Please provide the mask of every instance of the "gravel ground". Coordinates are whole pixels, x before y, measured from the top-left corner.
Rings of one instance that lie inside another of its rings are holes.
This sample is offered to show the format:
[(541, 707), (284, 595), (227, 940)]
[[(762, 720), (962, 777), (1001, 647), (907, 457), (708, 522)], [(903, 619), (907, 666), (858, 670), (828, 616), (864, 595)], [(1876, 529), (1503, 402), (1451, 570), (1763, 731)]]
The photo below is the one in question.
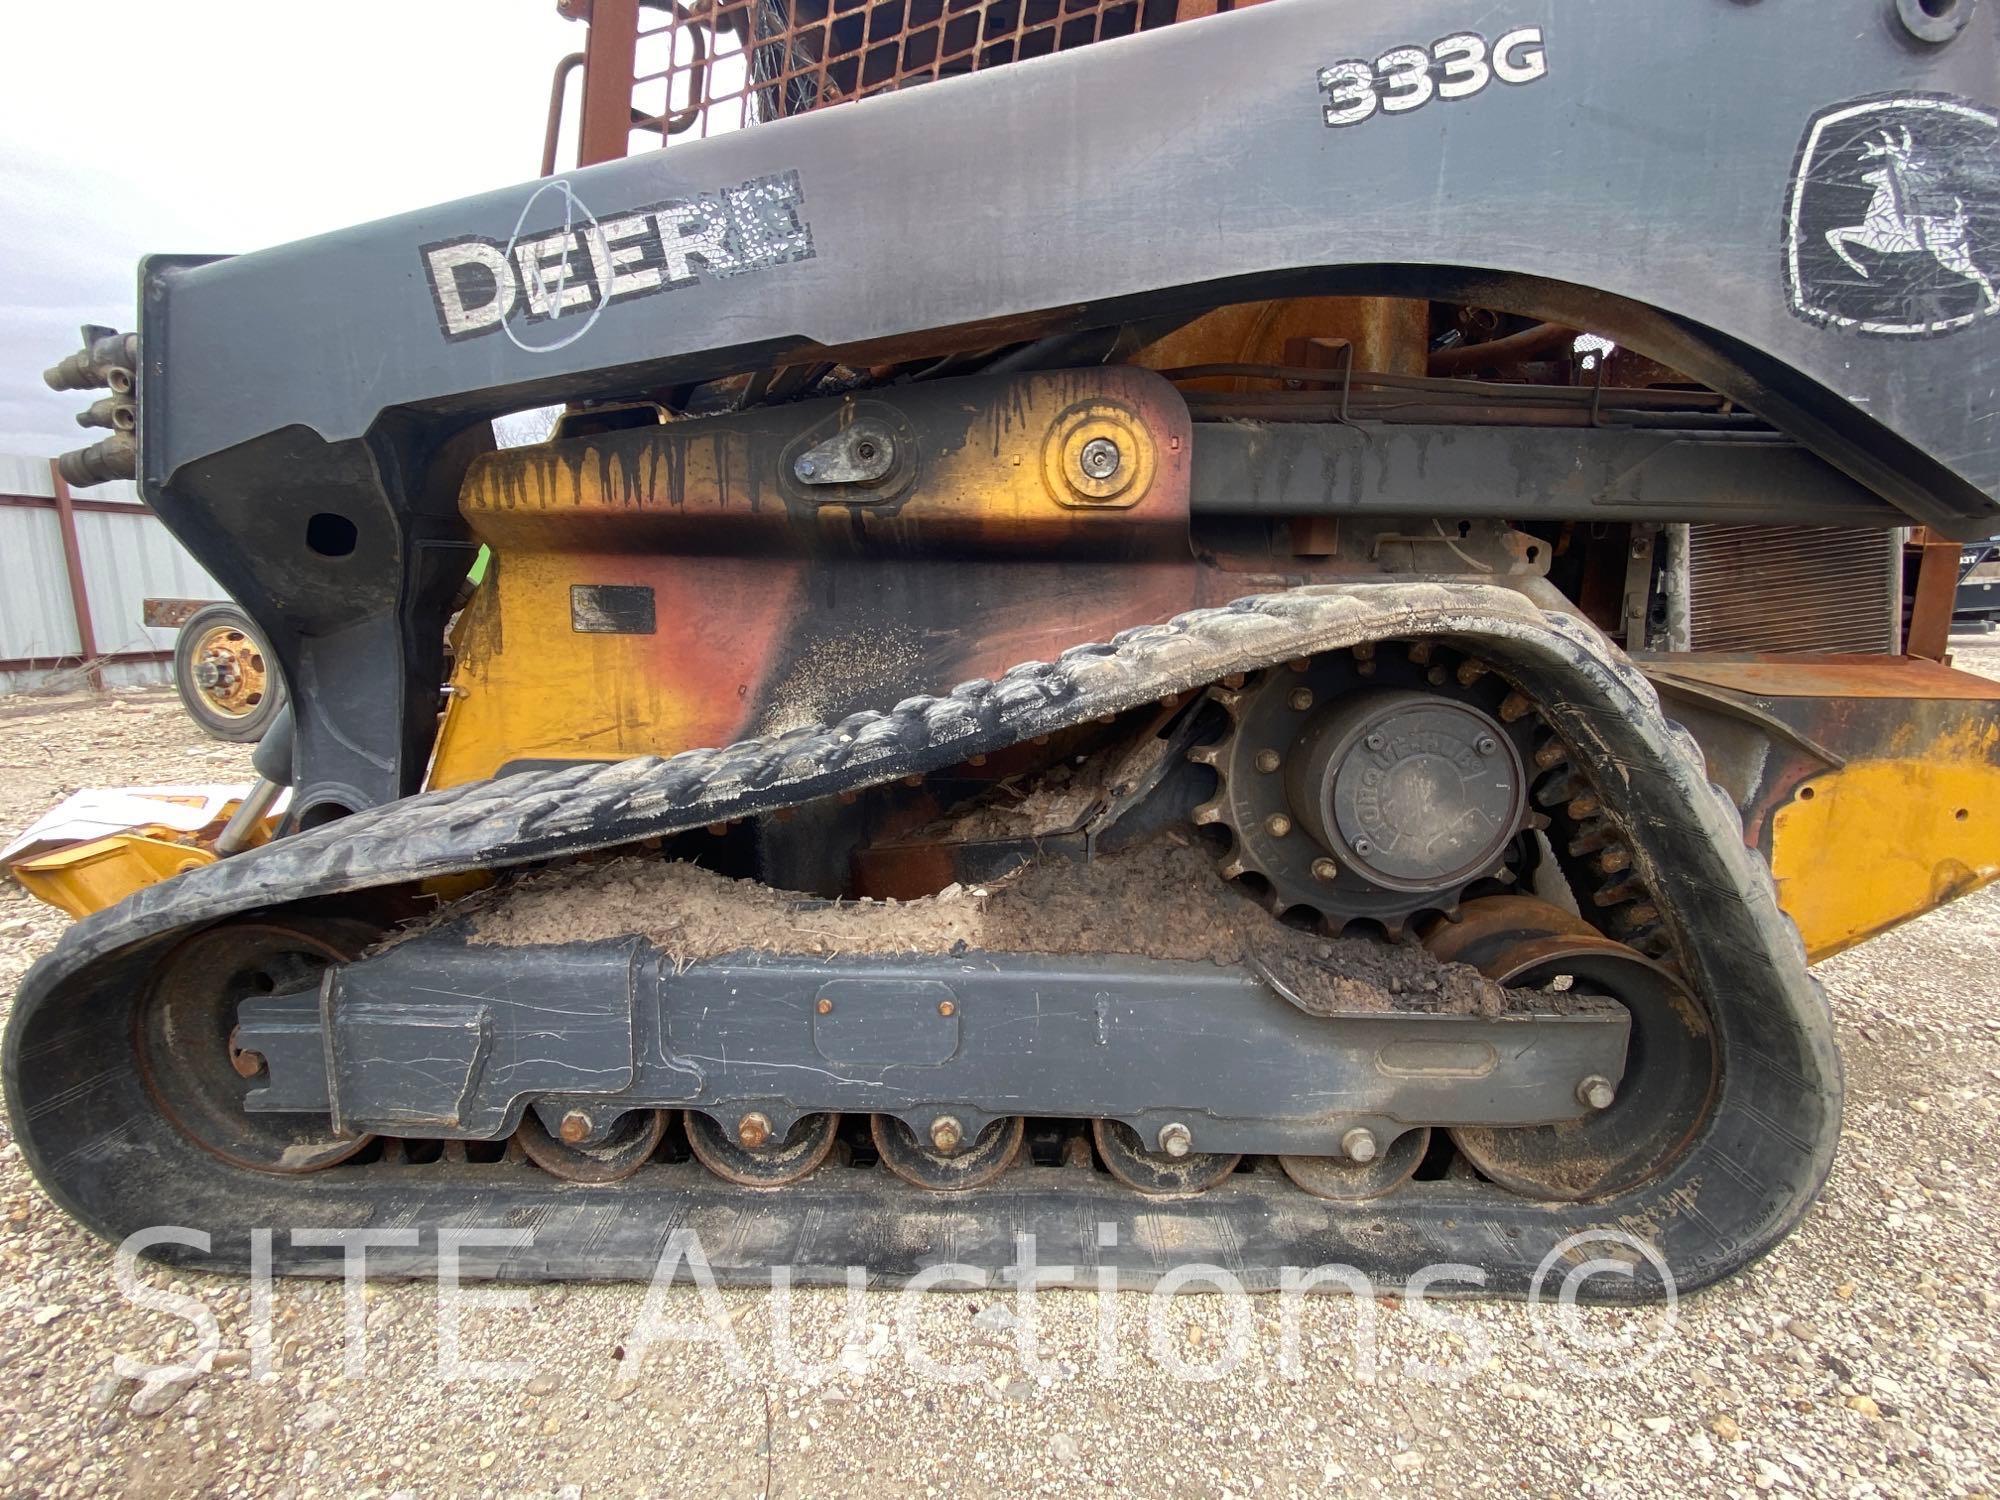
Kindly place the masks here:
[[(798, 1293), (791, 1301), (790, 1364), (780, 1364), (769, 1294), (720, 1294), (740, 1366), (720, 1346), (670, 1342), (641, 1357), (642, 1286), (520, 1289), (521, 1308), (466, 1313), (462, 1356), (526, 1364), (508, 1381), (440, 1380), (437, 1290), (428, 1284), (367, 1287), (365, 1374), (344, 1373), (341, 1287), (281, 1283), (268, 1379), (248, 1368), (248, 1289), (232, 1279), (140, 1272), (146, 1286), (193, 1294), (219, 1319), (223, 1351), (193, 1383), (154, 1391), (117, 1376), (116, 1356), (161, 1362), (195, 1347), (189, 1323), (123, 1298), (111, 1254), (41, 1197), (9, 1141), (0, 1161), (0, 1493), (456, 1494), (991, 1495), (1103, 1493), (1254, 1496), (1452, 1492), (1981, 1494), (2000, 1478), (1995, 1183), (2000, 1170), (2000, 888), (1993, 888), (1823, 966), (1850, 1072), (1844, 1149), (1820, 1207), (1775, 1254), (1728, 1284), (1682, 1303), (1670, 1328), (1657, 1312), (1585, 1314), (1582, 1337), (1664, 1345), (1651, 1365), (1630, 1376), (1590, 1375), (1591, 1356), (1514, 1305), (1378, 1303), (1372, 1366), (1355, 1352), (1363, 1305), (1342, 1297), (1307, 1301), (1297, 1361), (1283, 1359), (1282, 1310), (1273, 1298), (1250, 1302), (1248, 1350), (1212, 1381), (1175, 1380), (1169, 1363), (1227, 1361), (1233, 1303), (1213, 1296), (1176, 1298), (1150, 1336), (1147, 1298), (1047, 1291), (1038, 1302), (1039, 1372), (1017, 1350), (1012, 1298), (941, 1292), (916, 1300), (906, 1328), (932, 1359), (977, 1367), (970, 1384), (925, 1380), (898, 1354), (899, 1299), (871, 1294), (852, 1323), (839, 1293)], [(0, 840), (76, 785), (239, 777), (248, 756), (201, 739), (167, 697), (98, 704), (0, 703)], [(60, 916), (0, 888), (0, 996), (60, 934)], [(701, 1317), (699, 1292), (680, 1287), (658, 1303), (669, 1321)], [(1964, 642), (1960, 661), (2000, 677), (2000, 647)], [(1099, 1317), (1119, 1323), (1100, 1363)]]

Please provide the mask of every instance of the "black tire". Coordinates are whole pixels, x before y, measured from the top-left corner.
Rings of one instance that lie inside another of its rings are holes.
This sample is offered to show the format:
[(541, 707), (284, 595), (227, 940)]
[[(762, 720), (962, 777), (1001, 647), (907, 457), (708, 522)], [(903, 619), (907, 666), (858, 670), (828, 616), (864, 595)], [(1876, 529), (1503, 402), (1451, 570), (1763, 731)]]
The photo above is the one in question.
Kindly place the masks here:
[[(260, 630), (237, 606), (218, 602), (196, 611), (179, 630), (174, 653), (174, 683), (188, 715), (210, 737), (227, 742), (252, 743), (260, 740), (286, 701), (286, 688), (276, 660)], [(263, 674), (263, 690), (250, 693), (246, 701), (242, 693), (217, 692), (200, 682), (205, 643), (234, 636), (236, 648)]]

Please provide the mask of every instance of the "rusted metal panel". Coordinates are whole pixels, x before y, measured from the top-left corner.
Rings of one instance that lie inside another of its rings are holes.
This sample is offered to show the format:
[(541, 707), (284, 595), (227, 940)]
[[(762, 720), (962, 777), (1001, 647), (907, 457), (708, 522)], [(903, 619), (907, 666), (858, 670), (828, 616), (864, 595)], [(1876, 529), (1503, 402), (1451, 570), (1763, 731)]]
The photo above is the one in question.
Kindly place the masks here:
[(1904, 648), (1912, 656), (1943, 660), (1948, 651), (1961, 549), (1958, 543), (1935, 536), (1922, 527), (1912, 539), (1917, 556), (1910, 614)]
[(1783, 903), (1815, 960), (1841, 950), (2000, 877), (2000, 684), (1920, 658), (1756, 658), (1723, 662), (1678, 656), (1642, 662), (1675, 719), (1687, 725), (1702, 746), (1709, 775), (1738, 803), (1746, 841), (1770, 860)]
[(1930, 659), (1906, 657), (1759, 654), (1717, 657), (1674, 654), (1641, 657), (1641, 665), (1655, 681), (1770, 698), (1852, 698), (1898, 700), (1963, 700), (2000, 702), (2000, 682), (1956, 670)]

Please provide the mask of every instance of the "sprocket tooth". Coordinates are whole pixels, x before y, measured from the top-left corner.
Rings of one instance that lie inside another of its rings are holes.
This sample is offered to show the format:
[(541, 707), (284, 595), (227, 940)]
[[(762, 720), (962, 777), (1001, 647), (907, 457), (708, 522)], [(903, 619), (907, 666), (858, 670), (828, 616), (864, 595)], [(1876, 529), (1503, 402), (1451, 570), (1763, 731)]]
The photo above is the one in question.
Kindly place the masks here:
[(1224, 748), (1221, 744), (1196, 745), (1187, 751), (1187, 759), (1193, 763), (1214, 768), (1218, 766), (1223, 756)]
[(1629, 870), (1631, 865), (1631, 852), (1623, 843), (1612, 842), (1606, 845), (1598, 854), (1593, 863), (1598, 873), (1605, 876), (1620, 875)]
[(1219, 801), (1211, 801), (1199, 805), (1192, 811), (1191, 818), (1194, 823), (1205, 826), (1225, 822), (1224, 811)]
[(1582, 827), (1566, 846), (1567, 851), (1572, 857), (1584, 858), (1612, 846), (1616, 841), (1613, 831), (1602, 822), (1593, 822)]
[(1599, 888), (1592, 896), (1593, 904), (1599, 907), (1614, 907), (1626, 905), (1646, 894), (1644, 886), (1636, 876), (1629, 875)]

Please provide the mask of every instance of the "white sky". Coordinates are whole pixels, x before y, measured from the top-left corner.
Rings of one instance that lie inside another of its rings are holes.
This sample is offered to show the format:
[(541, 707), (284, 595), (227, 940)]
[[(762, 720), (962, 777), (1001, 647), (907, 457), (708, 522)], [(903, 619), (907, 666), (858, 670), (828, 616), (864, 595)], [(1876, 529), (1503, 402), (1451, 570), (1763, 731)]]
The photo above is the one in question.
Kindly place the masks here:
[[(0, 36), (0, 452), (49, 456), (105, 436), (73, 423), (94, 393), (47, 391), (40, 372), (76, 347), (82, 322), (135, 327), (135, 266), (142, 253), (230, 253), (260, 248), (535, 177), (539, 166), (550, 78), (558, 58), (583, 46), (584, 27), (561, 20), (550, 0), (69, 0), (67, 4), (10, 4)], [(560, 162), (574, 161), (574, 135), (566, 128)], [(572, 117), (581, 75), (571, 80)]]

